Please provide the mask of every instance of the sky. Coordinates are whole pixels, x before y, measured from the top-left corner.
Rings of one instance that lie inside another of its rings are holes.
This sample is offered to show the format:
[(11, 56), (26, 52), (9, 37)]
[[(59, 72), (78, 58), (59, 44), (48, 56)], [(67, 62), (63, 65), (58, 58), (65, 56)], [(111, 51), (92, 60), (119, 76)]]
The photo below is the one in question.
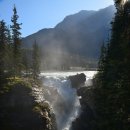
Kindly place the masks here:
[(10, 20), (12, 16), (13, 12), (12, 10), (15, 3), (19, 17), (19, 23), (22, 23), (22, 28), (21, 33), (22, 31), (22, 37), (24, 37), (36, 32), (44, 28), (52, 28), (56, 26), (56, 24), (57, 24), (63, 20), (65, 16), (73, 14), (78, 12), (82, 10), (98, 10), (106, 7), (113, 4), (113, 0), (0, 0), (0, 20), (4, 19), (7, 24), (7, 25), (11, 24)]

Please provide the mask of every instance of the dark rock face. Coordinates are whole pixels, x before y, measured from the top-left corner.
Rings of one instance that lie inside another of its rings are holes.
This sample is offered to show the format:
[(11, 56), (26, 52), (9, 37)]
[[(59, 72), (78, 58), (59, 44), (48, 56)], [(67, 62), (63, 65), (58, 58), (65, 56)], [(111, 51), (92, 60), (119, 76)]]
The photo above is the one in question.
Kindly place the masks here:
[(77, 95), (81, 97), (80, 101), (81, 107), (81, 113), (78, 118), (74, 121), (72, 123), (71, 130), (95, 130), (93, 129), (97, 126), (95, 126), (96, 115), (94, 111), (93, 98), (93, 93), (91, 88), (87, 87), (83, 87), (84, 82), (85, 84), (86, 78), (85, 74), (81, 73), (82, 74), (78, 74), (74, 76), (70, 76), (69, 78), (71, 82), (73, 88), (74, 86), (77, 90)]
[(95, 126), (95, 122), (96, 116), (94, 111), (93, 100), (93, 95), (91, 89), (90, 89), (86, 87), (84, 87), (80, 88), (77, 92), (78, 96), (81, 96), (80, 102), (81, 106), (81, 113), (79, 117), (72, 123), (72, 130), (94, 130)]
[(69, 79), (71, 82), (72, 87), (76, 88), (80, 88), (78, 87), (83, 86), (86, 80), (86, 75), (83, 73), (79, 74), (73, 76), (69, 76)]
[(57, 129), (53, 129), (53, 122), (55, 117), (52, 113), (51, 115), (50, 107), (46, 105), (44, 104), (46, 103), (39, 103), (35, 102), (35, 98), (36, 97), (32, 96), (32, 89), (24, 85), (18, 84), (17, 84), (7, 92), (1, 95), (0, 96), (0, 129), (3, 130), (55, 130)]

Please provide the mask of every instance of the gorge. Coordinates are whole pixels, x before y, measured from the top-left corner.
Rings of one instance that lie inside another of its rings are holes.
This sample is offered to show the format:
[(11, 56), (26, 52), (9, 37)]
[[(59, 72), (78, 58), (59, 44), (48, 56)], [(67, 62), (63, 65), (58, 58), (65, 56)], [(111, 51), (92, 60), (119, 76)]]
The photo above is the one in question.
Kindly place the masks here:
[(78, 97), (77, 91), (79, 90), (73, 87), (72, 86), (70, 80), (66, 77), (72, 76), (76, 76), (77, 73), (83, 73), (86, 75), (86, 79), (85, 86), (90, 86), (92, 81), (91, 80), (96, 73), (96, 71), (86, 71), (82, 72), (54, 72), (46, 73), (48, 72), (42, 73), (41, 74), (41, 75), (43, 83), (43, 100), (44, 100), (48, 101), (54, 112), (56, 116), (56, 120), (58, 128), (58, 130), (70, 130), (72, 123), (80, 114), (81, 113), (81, 109), (80, 100), (82, 97)]

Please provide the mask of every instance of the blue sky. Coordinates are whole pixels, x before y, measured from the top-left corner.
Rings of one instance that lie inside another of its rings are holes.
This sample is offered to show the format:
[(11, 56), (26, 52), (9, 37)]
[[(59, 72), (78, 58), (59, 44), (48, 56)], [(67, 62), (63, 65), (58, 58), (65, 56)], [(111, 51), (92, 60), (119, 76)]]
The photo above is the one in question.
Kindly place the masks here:
[(18, 14), (20, 16), (19, 18), (19, 22), (23, 23), (21, 32), (23, 37), (31, 34), (36, 32), (41, 29), (46, 28), (54, 27), (57, 23), (61, 22), (65, 16), (79, 12), (81, 10), (97, 10), (108, 6), (113, 4), (113, 0), (0, 0), (0, 20), (3, 19), (8, 23), (6, 24), (10, 24), (10, 19), (12, 15), (12, 9), (14, 4), (16, 5)]

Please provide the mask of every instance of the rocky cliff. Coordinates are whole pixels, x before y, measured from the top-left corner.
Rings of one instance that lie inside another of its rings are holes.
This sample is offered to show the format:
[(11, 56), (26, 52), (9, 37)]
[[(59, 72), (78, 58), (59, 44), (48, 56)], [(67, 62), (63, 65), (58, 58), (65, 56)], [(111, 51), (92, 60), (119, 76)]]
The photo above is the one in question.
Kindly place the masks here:
[(96, 122), (95, 124), (96, 118), (96, 114), (94, 110), (93, 97), (94, 96), (93, 93), (92, 88), (88, 86), (84, 86), (86, 79), (85, 75), (82, 73), (83, 74), (74, 75), (76, 76), (71, 76), (69, 77), (72, 85), (74, 87), (77, 89), (77, 95), (82, 98), (80, 98), (81, 112), (78, 118), (72, 122), (71, 130), (94, 130), (95, 126), (96, 128)]
[(56, 130), (55, 117), (54, 113), (52, 112), (51, 108), (47, 102), (37, 102), (37, 96), (33, 93), (32, 88), (32, 84), (31, 84), (26, 81), (21, 81), (12, 84), (12, 82), (4, 87), (3, 88), (0, 92), (0, 129), (3, 130)]

